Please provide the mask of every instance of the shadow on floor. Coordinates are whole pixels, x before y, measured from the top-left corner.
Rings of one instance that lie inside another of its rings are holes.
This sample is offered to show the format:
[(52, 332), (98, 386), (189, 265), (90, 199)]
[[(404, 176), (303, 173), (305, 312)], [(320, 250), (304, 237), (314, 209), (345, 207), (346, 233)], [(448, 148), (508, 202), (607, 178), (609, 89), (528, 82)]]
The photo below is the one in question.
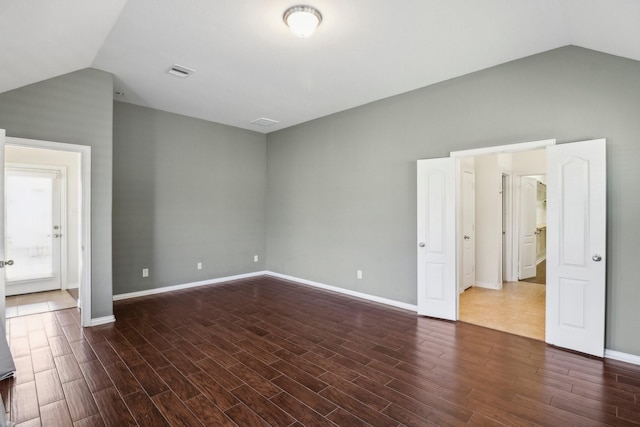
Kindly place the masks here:
[(536, 265), (536, 276), (526, 279), (522, 279), (519, 281), (522, 281), (530, 283), (535, 283), (539, 284), (546, 285), (546, 260), (545, 260)]

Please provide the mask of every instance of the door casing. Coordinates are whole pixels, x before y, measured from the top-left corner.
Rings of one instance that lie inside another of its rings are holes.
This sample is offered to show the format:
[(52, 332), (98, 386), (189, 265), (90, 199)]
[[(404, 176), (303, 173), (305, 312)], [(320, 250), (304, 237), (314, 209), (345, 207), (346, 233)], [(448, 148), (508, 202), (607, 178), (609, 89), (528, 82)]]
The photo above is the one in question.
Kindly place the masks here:
[[(46, 149), (71, 152), (80, 154), (80, 160), (81, 202), (80, 206), (81, 230), (80, 234), (81, 246), (81, 256), (82, 268), (80, 276), (80, 287), (81, 326), (91, 326), (92, 322), (91, 305), (91, 203), (91, 146), (55, 142), (11, 137), (6, 137), (5, 145)], [(4, 317), (4, 283), (2, 289), (2, 317)], [(4, 147), (0, 147), (3, 155), (4, 155)], [(2, 156), (2, 163), (4, 166), (4, 156)]]
[(462, 263), (463, 267), (459, 290), (460, 293), (475, 284), (475, 219), (475, 176), (473, 171), (469, 170), (463, 170), (462, 195), (461, 203), (462, 217), (462, 238), (461, 242), (463, 258)]

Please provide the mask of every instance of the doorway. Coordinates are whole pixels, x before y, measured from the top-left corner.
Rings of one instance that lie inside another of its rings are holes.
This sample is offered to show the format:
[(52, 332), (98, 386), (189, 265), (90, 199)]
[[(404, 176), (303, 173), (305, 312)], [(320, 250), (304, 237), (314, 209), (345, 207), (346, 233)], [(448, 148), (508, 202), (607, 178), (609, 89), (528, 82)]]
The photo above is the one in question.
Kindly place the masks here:
[[(7, 261), (16, 253), (13, 265), (6, 264), (3, 279), (9, 279), (2, 287), (2, 299), (5, 304), (4, 314), (9, 317), (62, 309), (76, 306), (82, 308), (81, 318), (83, 327), (91, 324), (90, 177), (90, 147), (70, 144), (7, 137), (4, 152), (7, 171), (7, 185), (3, 189), (6, 196), (16, 202), (16, 193), (32, 193), (12, 207), (9, 199), (5, 211), (5, 247)], [(42, 198), (39, 205), (33, 205), (38, 197)], [(29, 190), (28, 183), (36, 185)], [(23, 225), (28, 222), (31, 230)], [(30, 239), (32, 246), (25, 245)]]
[(5, 269), (6, 318), (74, 307), (78, 306), (78, 298), (80, 254), (78, 206), (80, 201), (78, 188), (80, 159), (78, 154), (38, 148), (7, 146), (5, 150), (5, 255), (14, 263)]
[[(458, 241), (462, 248), (462, 263), (461, 292), (459, 298), (459, 320), (544, 341), (545, 333), (545, 309), (546, 291), (543, 278), (541, 283), (523, 283), (523, 279), (536, 277), (537, 262), (543, 262), (545, 244), (541, 241), (540, 230), (546, 222), (544, 206), (537, 203), (540, 182), (544, 180), (546, 165), (544, 151), (536, 151), (478, 156), (460, 159), (462, 170), (460, 191), (462, 196), (459, 215), (462, 219), (462, 238)], [(468, 277), (469, 265), (475, 265), (473, 282), (469, 283)], [(467, 232), (469, 223), (476, 224), (473, 235)], [(465, 249), (472, 237), (475, 251)], [(470, 175), (474, 175), (473, 189), (469, 189)], [(476, 198), (470, 198), (468, 194), (475, 194)], [(537, 175), (530, 175), (534, 170)]]
[(66, 172), (64, 166), (28, 165), (5, 162), (5, 253), (15, 264), (5, 270), (6, 296), (20, 295), (61, 289), (63, 281), (62, 277), (62, 250), (66, 248), (66, 210), (61, 209), (66, 202), (65, 192), (66, 184)]
[[(418, 265), (417, 278), (418, 314), (452, 320), (459, 320), (459, 273), (462, 261), (460, 211), (460, 158), (472, 156), (521, 152), (544, 147), (548, 170), (547, 296), (546, 301), (545, 342), (600, 357), (604, 355), (604, 342), (606, 275), (605, 261), (606, 239), (606, 139), (599, 139), (555, 145), (555, 140), (538, 141), (454, 152), (447, 158), (426, 159), (417, 161), (417, 218), (417, 251)], [(493, 255), (502, 251), (496, 248), (486, 253)]]

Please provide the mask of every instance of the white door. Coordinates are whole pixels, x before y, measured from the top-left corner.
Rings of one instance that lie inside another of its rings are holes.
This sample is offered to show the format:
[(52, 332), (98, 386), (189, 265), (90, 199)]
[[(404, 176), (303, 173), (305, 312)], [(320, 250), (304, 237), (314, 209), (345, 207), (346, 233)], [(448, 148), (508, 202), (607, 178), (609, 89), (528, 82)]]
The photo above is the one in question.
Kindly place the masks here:
[(606, 141), (602, 139), (559, 145), (547, 148), (547, 295), (546, 318), (546, 341), (554, 345), (601, 357), (604, 353), (606, 268)]
[(417, 291), (418, 303), (418, 314), (452, 320), (456, 320), (457, 316), (456, 256), (455, 231), (455, 159), (451, 158), (419, 160), (417, 166), (417, 197), (418, 261), (418, 287)]
[(60, 171), (52, 170), (12, 167), (6, 166), (5, 174), (5, 255), (14, 262), (13, 266), (5, 271), (6, 289), (6, 296), (61, 289), (60, 260), (62, 232), (60, 224), (61, 214), (61, 175)]
[[(16, 369), (8, 343), (6, 339), (5, 322), (5, 289), (4, 276), (2, 268), (11, 268), (10, 265), (5, 265), (4, 250), (4, 245), (0, 243), (0, 334), (0, 380), (4, 379), (12, 375)], [(3, 195), (4, 189), (4, 173), (0, 173), (0, 242), (4, 242), (4, 199)], [(4, 170), (5, 130), (0, 128), (0, 163)]]
[[(6, 134), (4, 129), (0, 129), (0, 165), (2, 165), (2, 173), (0, 173), (0, 242), (4, 242), (4, 168), (5, 146), (5, 138)], [(3, 269), (12, 268), (9, 266), (5, 266), (5, 256), (4, 245), (0, 243), (0, 269), (0, 294), (0, 325), (4, 333), (5, 319), (6, 314), (5, 311), (5, 274)]]
[(519, 250), (519, 279), (524, 279), (536, 276), (536, 212), (537, 190), (537, 179), (529, 177), (522, 177), (520, 189), (519, 222), (519, 242), (518, 246)]
[(462, 228), (463, 234), (462, 238), (463, 274), (462, 287), (461, 291), (465, 290), (475, 284), (475, 178), (473, 172), (469, 171), (463, 171), (462, 193)]

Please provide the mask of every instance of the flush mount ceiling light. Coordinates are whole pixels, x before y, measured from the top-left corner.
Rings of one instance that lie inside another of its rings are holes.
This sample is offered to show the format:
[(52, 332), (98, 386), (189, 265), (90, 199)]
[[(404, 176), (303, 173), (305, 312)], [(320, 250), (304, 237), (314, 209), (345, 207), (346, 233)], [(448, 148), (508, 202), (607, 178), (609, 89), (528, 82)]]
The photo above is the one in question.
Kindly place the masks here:
[(302, 5), (294, 6), (286, 10), (283, 16), (283, 20), (297, 37), (306, 38), (312, 35), (315, 30), (322, 21), (322, 16), (318, 10), (310, 6)]

